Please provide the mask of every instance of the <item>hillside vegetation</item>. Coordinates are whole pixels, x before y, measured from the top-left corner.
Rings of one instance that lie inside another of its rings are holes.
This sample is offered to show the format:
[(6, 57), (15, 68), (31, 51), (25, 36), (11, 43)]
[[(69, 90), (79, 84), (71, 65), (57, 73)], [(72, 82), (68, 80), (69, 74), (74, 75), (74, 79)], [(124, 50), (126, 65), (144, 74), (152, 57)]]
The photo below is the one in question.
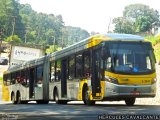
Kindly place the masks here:
[(156, 57), (157, 62), (160, 64), (160, 34), (156, 36), (146, 36), (145, 38), (151, 42), (153, 46), (155, 55)]

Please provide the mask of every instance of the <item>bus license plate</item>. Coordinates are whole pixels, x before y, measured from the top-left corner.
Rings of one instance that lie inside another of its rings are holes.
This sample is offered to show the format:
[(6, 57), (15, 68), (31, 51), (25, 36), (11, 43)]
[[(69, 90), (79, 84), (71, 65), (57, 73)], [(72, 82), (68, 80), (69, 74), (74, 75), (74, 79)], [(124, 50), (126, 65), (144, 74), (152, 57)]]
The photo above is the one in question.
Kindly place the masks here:
[(140, 93), (139, 91), (138, 91), (132, 91), (131, 94), (136, 96), (141, 94)]

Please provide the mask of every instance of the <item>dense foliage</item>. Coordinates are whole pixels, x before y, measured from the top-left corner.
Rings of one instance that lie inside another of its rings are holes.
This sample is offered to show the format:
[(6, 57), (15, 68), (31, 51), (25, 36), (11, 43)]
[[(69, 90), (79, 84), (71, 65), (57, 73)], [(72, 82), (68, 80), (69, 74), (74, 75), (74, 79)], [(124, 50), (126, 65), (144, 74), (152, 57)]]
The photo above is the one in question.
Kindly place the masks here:
[(25, 26), (22, 22), (22, 19), (19, 13), (19, 3), (17, 1), (13, 0), (0, 0), (0, 31), (4, 34), (2, 34), (3, 36), (1, 37), (5, 38), (14, 34), (15, 34), (22, 38), (22, 39), (24, 38), (24, 34)]
[(159, 64), (160, 61), (160, 34), (156, 36), (146, 36), (145, 38), (152, 43), (154, 50), (154, 54), (155, 52), (156, 59)]
[(115, 30), (113, 31), (120, 33), (134, 33), (147, 32), (151, 32), (151, 30), (155, 25), (158, 26), (160, 24), (159, 15), (158, 11), (153, 9), (146, 5), (140, 4), (133, 4), (126, 6), (123, 13), (123, 17), (114, 18), (113, 22), (115, 25)]
[(28, 4), (21, 4), (16, 0), (1, 0), (0, 3), (0, 32), (2, 32), (1, 36), (3, 40), (14, 43), (19, 42), (30, 44), (51, 45), (56, 44), (56, 46), (63, 47), (72, 44), (89, 36), (89, 34), (87, 31), (77, 27), (69, 27), (64, 25), (63, 19), (61, 15), (38, 13), (32, 9), (30, 5)]

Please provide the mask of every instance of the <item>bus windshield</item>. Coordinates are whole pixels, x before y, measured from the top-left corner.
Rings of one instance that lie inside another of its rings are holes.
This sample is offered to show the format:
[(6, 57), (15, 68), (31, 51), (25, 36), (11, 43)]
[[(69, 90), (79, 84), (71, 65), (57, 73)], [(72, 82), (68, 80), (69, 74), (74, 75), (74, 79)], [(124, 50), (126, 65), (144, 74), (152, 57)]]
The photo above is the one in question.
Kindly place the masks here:
[(124, 42), (118, 41), (120, 42), (110, 42), (107, 49), (104, 49), (109, 51), (108, 53), (110, 54), (106, 59), (105, 65), (107, 70), (109, 70), (113, 71), (117, 73), (139, 74), (150, 73), (155, 71), (155, 65), (154, 67), (155, 62), (155, 58), (153, 52), (151, 44), (147, 42)]

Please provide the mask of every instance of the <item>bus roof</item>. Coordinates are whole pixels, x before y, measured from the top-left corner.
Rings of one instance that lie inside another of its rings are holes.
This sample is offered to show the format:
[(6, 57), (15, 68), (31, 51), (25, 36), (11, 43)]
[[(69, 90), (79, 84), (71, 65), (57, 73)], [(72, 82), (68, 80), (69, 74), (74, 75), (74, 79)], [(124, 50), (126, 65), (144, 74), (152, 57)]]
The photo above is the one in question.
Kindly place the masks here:
[(128, 34), (123, 34), (113, 33), (109, 33), (104, 35), (108, 37), (112, 39), (110, 40), (135, 40), (139, 41), (144, 40), (144, 38), (140, 36), (136, 35)]
[(6, 74), (8, 72), (17, 72), (15, 71), (19, 70), (32, 67), (33, 66), (39, 65), (44, 63), (44, 60), (46, 56), (42, 56), (42, 57), (27, 61), (23, 62), (23, 63), (12, 66), (9, 66), (8, 70), (4, 72)]
[(113, 40), (117, 41), (115, 40), (128, 41), (144, 41), (144, 38), (140, 36), (136, 35), (128, 34), (123, 34), (113, 33), (110, 33), (106, 34), (98, 34), (85, 39), (78, 42), (63, 49), (52, 54), (50, 55), (53, 57), (55, 56), (56, 59), (61, 58), (61, 57), (69, 55), (80, 51), (97, 45), (101, 42), (104, 41), (115, 41)]

